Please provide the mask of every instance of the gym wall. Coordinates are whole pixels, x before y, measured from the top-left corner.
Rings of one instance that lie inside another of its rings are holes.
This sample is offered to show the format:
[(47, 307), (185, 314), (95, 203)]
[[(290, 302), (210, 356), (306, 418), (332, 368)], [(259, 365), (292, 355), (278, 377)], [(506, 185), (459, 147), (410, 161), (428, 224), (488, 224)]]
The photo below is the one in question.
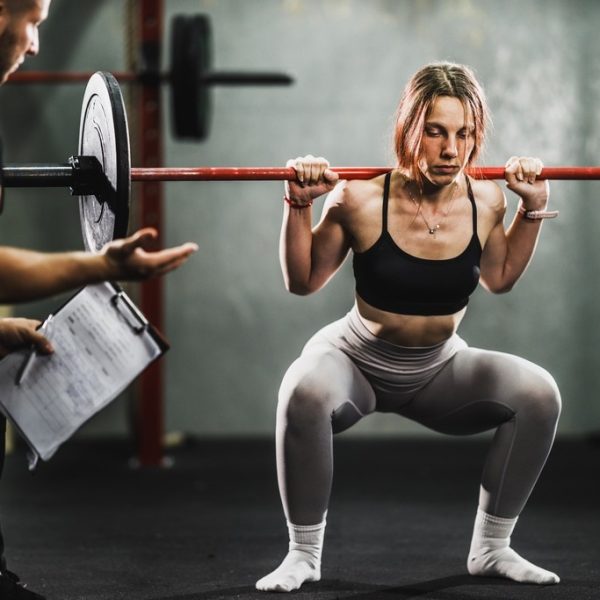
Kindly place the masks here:
[[(548, 166), (600, 164), (600, 115), (595, 108), (600, 100), (600, 44), (594, 25), (600, 18), (600, 5), (592, 0), (510, 0), (500, 4), (492, 0), (397, 1), (365, 0), (167, 0), (167, 22), (177, 13), (209, 14), (213, 28), (215, 69), (224, 70), (264, 70), (288, 72), (297, 82), (288, 88), (215, 88), (211, 136), (203, 143), (175, 141), (170, 135), (168, 94), (165, 89), (165, 165), (170, 166), (215, 165), (242, 166), (279, 166), (288, 158), (307, 153), (320, 154), (339, 166), (390, 164), (393, 115), (403, 84), (416, 69), (429, 61), (445, 59), (471, 65), (486, 89), (494, 120), (482, 164), (501, 166), (510, 155), (539, 155)], [(353, 304), (353, 284), (349, 260), (328, 287), (310, 297), (295, 297), (284, 291), (278, 260), (278, 240), (282, 209), (282, 184), (275, 182), (166, 183), (166, 244), (196, 240), (201, 249), (186, 266), (166, 279), (166, 334), (173, 346), (166, 358), (166, 428), (206, 436), (272, 436), (277, 392), (282, 375), (315, 330), (344, 314)], [(585, 435), (600, 430), (599, 271), (600, 184), (596, 182), (552, 182), (551, 205), (561, 211), (559, 219), (545, 223), (537, 253), (524, 278), (509, 295), (493, 296), (479, 288), (459, 332), (471, 345), (518, 354), (547, 368), (559, 382), (564, 404), (559, 433)], [(29, 68), (59, 70), (123, 70), (126, 66), (125, 2), (117, 0), (53, 0), (50, 18), (41, 29), (41, 55), (27, 63)], [(0, 90), (0, 124), (6, 162), (61, 162), (76, 151), (82, 86), (29, 86)], [(81, 248), (77, 202), (62, 190), (9, 190), (0, 224), (0, 243), (50, 250)], [(419, 426), (390, 415), (374, 415), (343, 435), (436, 435)], [(80, 435), (127, 435), (128, 393), (83, 428)], [(16, 314), (41, 316), (61, 302), (56, 299), (14, 308)], [(507, 190), (510, 220), (518, 202)], [(164, 65), (169, 65), (166, 27)], [(318, 216), (323, 201), (316, 201), (314, 214)]]

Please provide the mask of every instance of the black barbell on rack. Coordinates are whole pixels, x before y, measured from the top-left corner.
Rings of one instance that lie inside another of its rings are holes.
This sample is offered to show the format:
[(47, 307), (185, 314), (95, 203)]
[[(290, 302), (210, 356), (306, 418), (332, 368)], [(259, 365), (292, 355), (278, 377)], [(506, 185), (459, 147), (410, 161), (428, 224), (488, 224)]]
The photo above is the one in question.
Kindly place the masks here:
[[(97, 252), (110, 240), (127, 235), (128, 225), (131, 181), (172, 181), (295, 180), (295, 169), (287, 167), (248, 167), (130, 168), (130, 147), (126, 113), (120, 88), (116, 79), (110, 73), (96, 72), (89, 80), (84, 95), (81, 112), (78, 153), (63, 164), (23, 165), (5, 165), (0, 168), (0, 182), (3, 187), (69, 187), (74, 195), (79, 196), (80, 216), (85, 248)], [(600, 180), (600, 167), (549, 167), (542, 170), (538, 178), (553, 179)], [(368, 179), (389, 171), (392, 167), (350, 167), (346, 168), (332, 168), (344, 179)], [(474, 167), (467, 170), (470, 176), (481, 179), (499, 179), (504, 177), (504, 167)]]
[[(170, 42), (171, 50), (169, 71), (165, 72), (154, 72), (144, 69), (138, 72), (113, 72), (113, 76), (121, 83), (134, 83), (152, 85), (166, 85), (170, 88), (171, 102), (171, 120), (174, 138), (200, 141), (207, 138), (210, 132), (210, 124), (212, 113), (211, 89), (216, 86), (283, 86), (292, 84), (294, 80), (289, 74), (273, 72), (214, 71), (212, 67), (213, 57), (212, 29), (208, 15), (176, 15), (171, 22)], [(7, 83), (12, 84), (50, 84), (87, 83), (93, 73), (87, 72), (66, 72), (28, 71), (24, 70), (12, 74)]]

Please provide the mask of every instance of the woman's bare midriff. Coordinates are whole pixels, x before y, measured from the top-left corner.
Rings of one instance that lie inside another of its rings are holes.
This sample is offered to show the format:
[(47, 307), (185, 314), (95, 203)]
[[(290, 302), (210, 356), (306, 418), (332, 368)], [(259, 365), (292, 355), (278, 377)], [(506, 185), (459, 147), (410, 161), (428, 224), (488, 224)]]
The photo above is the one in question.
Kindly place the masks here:
[(466, 307), (456, 313), (448, 315), (435, 315), (429, 316), (396, 314), (378, 309), (368, 304), (357, 295), (356, 301), (359, 314), (364, 324), (373, 335), (395, 344), (408, 347), (414, 347), (433, 346), (450, 338), (456, 331), (466, 311)]

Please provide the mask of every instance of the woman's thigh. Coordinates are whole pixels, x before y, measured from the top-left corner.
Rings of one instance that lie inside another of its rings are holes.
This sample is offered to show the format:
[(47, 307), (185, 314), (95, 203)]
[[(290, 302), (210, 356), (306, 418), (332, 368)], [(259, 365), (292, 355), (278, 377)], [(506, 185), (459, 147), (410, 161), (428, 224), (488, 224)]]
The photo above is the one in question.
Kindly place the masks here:
[(473, 348), (467, 348), (458, 352), (424, 389), (420, 391), (410, 404), (402, 408), (400, 413), (438, 431), (454, 434), (470, 434), (489, 430), (511, 419), (518, 413), (535, 413), (537, 417), (555, 418), (560, 410), (560, 396), (554, 379), (546, 370), (525, 359), (510, 354)]

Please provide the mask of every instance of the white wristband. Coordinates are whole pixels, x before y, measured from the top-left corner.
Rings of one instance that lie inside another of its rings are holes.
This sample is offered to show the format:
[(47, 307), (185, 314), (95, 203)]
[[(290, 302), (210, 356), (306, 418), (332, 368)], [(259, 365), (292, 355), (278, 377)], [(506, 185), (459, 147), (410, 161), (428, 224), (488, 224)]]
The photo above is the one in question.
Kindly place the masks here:
[(521, 204), (517, 212), (522, 215), (525, 219), (535, 221), (550, 218), (555, 218), (559, 215), (559, 211), (528, 210)]

